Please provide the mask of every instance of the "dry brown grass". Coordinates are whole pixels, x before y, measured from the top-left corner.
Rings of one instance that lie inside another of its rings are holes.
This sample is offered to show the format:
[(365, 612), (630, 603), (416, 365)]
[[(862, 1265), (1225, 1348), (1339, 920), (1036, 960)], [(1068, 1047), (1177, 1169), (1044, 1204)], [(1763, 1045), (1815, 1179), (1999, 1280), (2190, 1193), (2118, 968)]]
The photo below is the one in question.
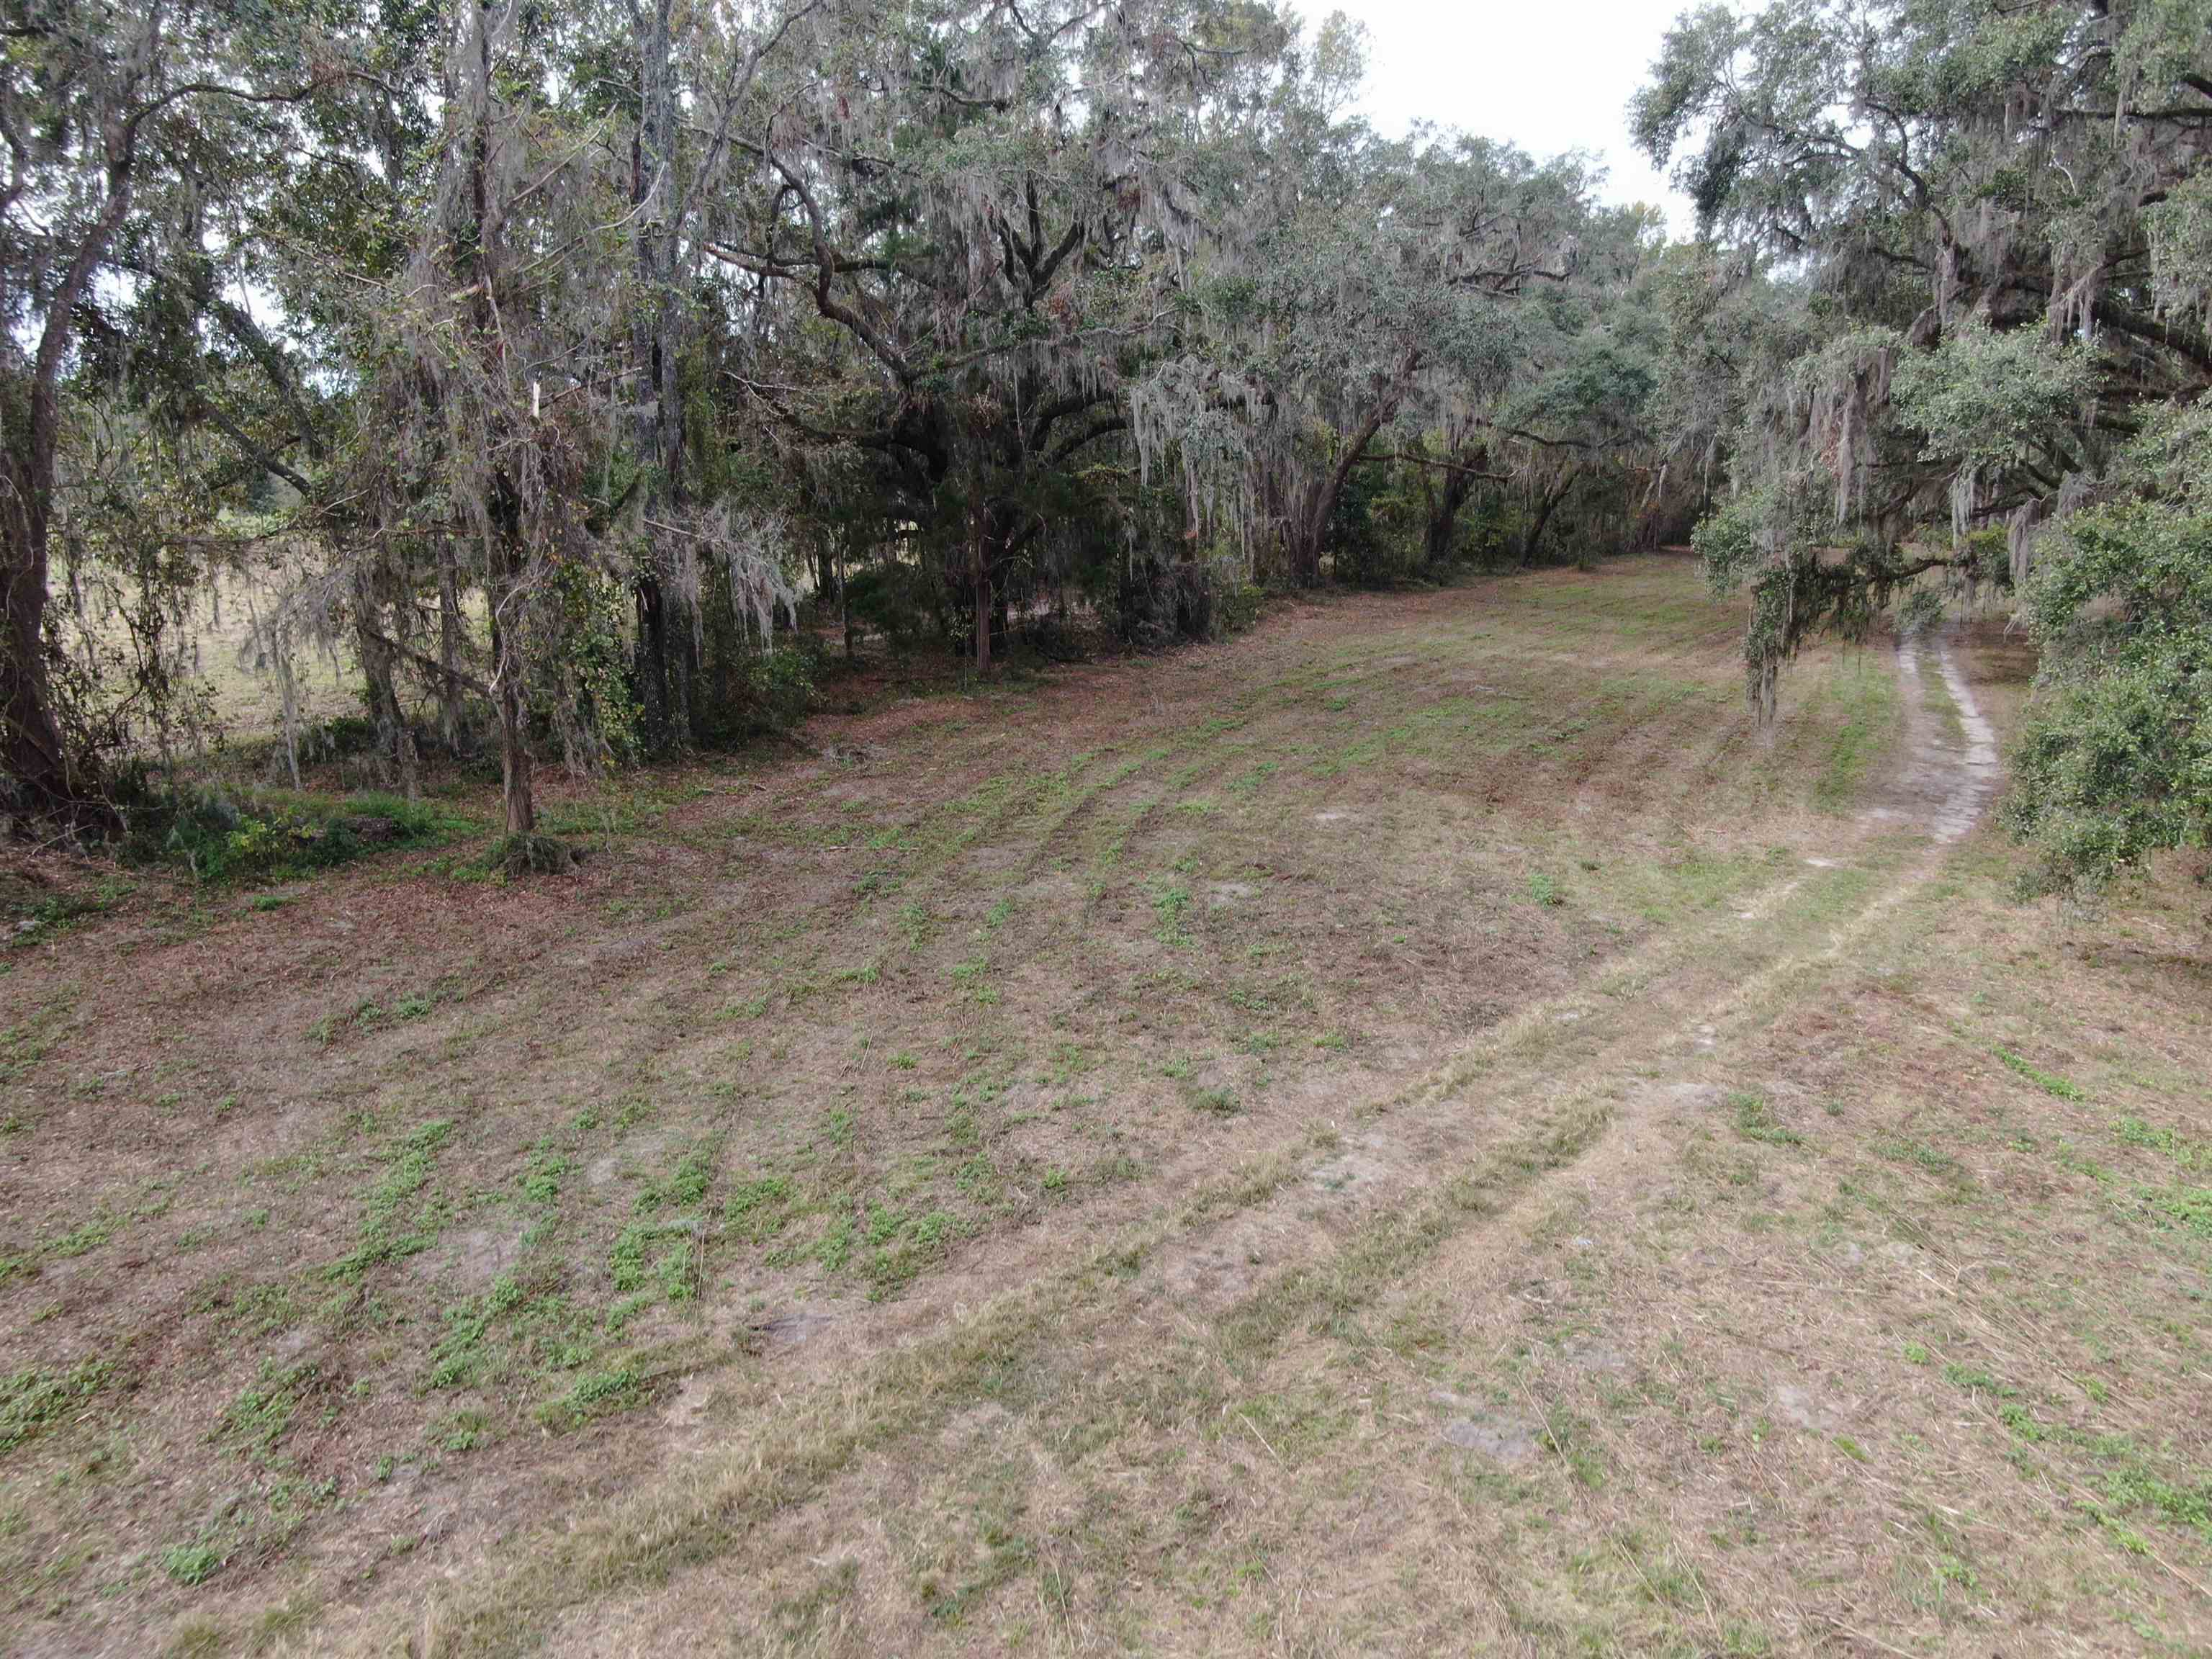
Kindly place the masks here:
[[(1911, 1652), (2186, 1650), (2207, 1638), (2206, 1448), (2194, 1419), (2207, 1239), (2192, 1229), (2208, 1047), (2200, 900), (2173, 878), (2087, 922), (2014, 906), (1994, 841), (1933, 848), (1914, 822), (1857, 817), (1941, 720), (1901, 721), (1885, 652), (1809, 659), (1771, 744), (1741, 714), (1734, 619), (1674, 561), (1290, 611), (1235, 645), (816, 721), (806, 761), (696, 769), (573, 808), (606, 843), (573, 878), (504, 889), (408, 867), (325, 878), (277, 911), (152, 887), (16, 958), (8, 978), (5, 1329), (13, 1369), (78, 1385), (0, 1460), (9, 1637), (22, 1648), (511, 1651)], [(1990, 632), (1961, 652), (1991, 713), (2009, 714), (2023, 665)]]

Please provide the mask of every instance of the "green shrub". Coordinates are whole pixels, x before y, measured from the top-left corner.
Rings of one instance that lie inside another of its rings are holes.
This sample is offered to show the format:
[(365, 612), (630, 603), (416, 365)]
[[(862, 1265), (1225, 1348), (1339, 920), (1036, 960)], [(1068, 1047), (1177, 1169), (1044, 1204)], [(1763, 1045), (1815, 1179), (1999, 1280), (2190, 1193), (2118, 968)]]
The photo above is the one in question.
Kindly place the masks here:
[(784, 730), (797, 725), (811, 713), (817, 701), (817, 653), (808, 646), (781, 645), (749, 660), (745, 690), (757, 729)]
[(2153, 423), (2126, 459), (2156, 499), (2099, 507), (2076, 515), (2042, 539), (2023, 599), (2040, 653), (2035, 690), (2013, 750), (2014, 784), (2005, 812), (2011, 829), (2042, 853), (2041, 886), (2095, 889), (2163, 848), (2212, 844), (2212, 398), (2184, 413)]
[(204, 883), (246, 882), (291, 878), (385, 850), (435, 847), (476, 828), (470, 821), (434, 804), (371, 792), (340, 797), (261, 789), (233, 795), (218, 788), (147, 789), (125, 805), (125, 834), (121, 851), (126, 862), (182, 868)]
[(934, 571), (896, 559), (887, 559), (848, 574), (846, 606), (855, 628), (882, 636), (896, 649), (906, 650), (924, 643), (943, 644), (955, 632), (946, 608), (942, 583)]

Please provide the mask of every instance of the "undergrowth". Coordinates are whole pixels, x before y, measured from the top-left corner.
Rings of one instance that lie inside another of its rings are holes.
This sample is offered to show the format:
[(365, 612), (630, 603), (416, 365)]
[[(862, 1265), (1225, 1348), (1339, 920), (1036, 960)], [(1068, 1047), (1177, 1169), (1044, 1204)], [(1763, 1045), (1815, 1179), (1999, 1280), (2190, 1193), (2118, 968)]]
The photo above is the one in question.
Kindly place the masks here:
[(348, 864), (365, 855), (389, 850), (436, 847), (477, 826), (440, 805), (371, 792), (341, 798), (303, 793), (257, 790), (241, 793), (197, 788), (150, 790), (125, 811), (125, 830), (119, 852), (125, 863), (180, 869), (203, 883), (240, 883), (290, 878)]

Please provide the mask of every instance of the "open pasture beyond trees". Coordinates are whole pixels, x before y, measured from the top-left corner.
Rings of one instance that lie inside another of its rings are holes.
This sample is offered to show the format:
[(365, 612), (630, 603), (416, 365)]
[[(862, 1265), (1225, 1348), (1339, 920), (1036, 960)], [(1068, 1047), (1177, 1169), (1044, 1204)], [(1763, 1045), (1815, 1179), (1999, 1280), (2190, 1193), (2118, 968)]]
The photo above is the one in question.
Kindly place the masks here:
[(544, 819), (586, 853), (559, 881), (486, 882), (470, 858), (500, 827), (492, 785), (435, 802), (442, 842), (261, 890), (147, 874), (47, 891), (6, 960), (0, 1113), (0, 1644), (12, 1652), (741, 1653), (2185, 1653), (2212, 1641), (2212, 1451), (2203, 1415), (2212, 1208), (2202, 896), (2165, 866), (2086, 917), (2015, 897), (2016, 862), (1984, 811), (2034, 664), (1993, 617), (1861, 649), (1808, 642), (1778, 723), (1763, 733), (1742, 699), (1741, 619), (1683, 558), (1654, 556), (1422, 593), (1289, 602), (1237, 641), (921, 696), (869, 678), (777, 751), (544, 787)]

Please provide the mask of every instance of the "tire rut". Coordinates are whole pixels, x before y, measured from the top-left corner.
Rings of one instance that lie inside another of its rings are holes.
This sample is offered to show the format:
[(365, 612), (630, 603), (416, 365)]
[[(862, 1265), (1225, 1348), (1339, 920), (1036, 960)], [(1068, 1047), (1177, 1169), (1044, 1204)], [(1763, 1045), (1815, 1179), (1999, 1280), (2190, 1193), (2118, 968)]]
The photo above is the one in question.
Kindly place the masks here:
[[(1409, 1273), (1446, 1249), (1481, 1256), (1504, 1246), (1512, 1220), (1552, 1182), (1608, 1158), (1651, 1160), (1667, 1102), (1713, 1088), (1703, 1073), (1741, 1028), (1796, 978), (1819, 971), (1934, 876), (1986, 810), (1996, 783), (1996, 744), (1945, 640), (1901, 641), (1896, 660), (1906, 707), (1905, 753), (1864, 825), (1856, 863), (1801, 850), (1805, 867), (1776, 878), (1746, 911), (1731, 907), (1711, 925), (1667, 937), (1607, 965), (1615, 995), (1589, 987), (1532, 1004), (1372, 1108), (1332, 1148), (1292, 1154), (1283, 1172), (1248, 1197), (1137, 1230), (1144, 1261), (1132, 1283), (1087, 1264), (1050, 1272), (1015, 1291), (999, 1315), (979, 1308), (969, 1329), (922, 1340), (896, 1356), (909, 1370), (928, 1370), (935, 1346), (978, 1347), (981, 1325), (1004, 1324), (989, 1363), (999, 1369), (1095, 1352), (1137, 1311), (1242, 1369), (1264, 1363), (1319, 1318), (1379, 1307), (1404, 1293)], [(856, 1473), (852, 1460), (864, 1445), (928, 1431), (963, 1402), (908, 1396), (894, 1430), (842, 1436), (847, 1449), (781, 1450), (783, 1431), (764, 1421), (716, 1453), (717, 1476), (698, 1473), (665, 1509), (610, 1515), (603, 1546), (577, 1535), (550, 1546), (565, 1578), (590, 1577), (603, 1589), (653, 1581), (662, 1618), (686, 1597), (684, 1574), (662, 1577), (670, 1562), (737, 1561), (773, 1544), (763, 1522)], [(445, 1607), (502, 1626), (497, 1576)], [(1959, 717), (1955, 736), (1935, 708), (1923, 668), (1929, 657)], [(1871, 871), (1881, 884), (1863, 902), (1838, 884), (1863, 882)], [(1902, 850), (1884, 837), (1901, 830), (1922, 838)], [(539, 1612), (576, 1602), (558, 1593)]]
[[(1234, 1266), (1249, 1240), (1326, 1250), (1373, 1217), (1415, 1205), (1451, 1183), (1474, 1183), (1494, 1214), (1518, 1191), (1594, 1153), (1621, 1127), (1616, 1118), (1705, 1083), (1706, 1063), (1723, 1058), (1730, 1031), (1772, 1006), (1791, 981), (1832, 963), (1941, 870), (1952, 847), (1971, 832), (1989, 806), (1999, 780), (1996, 740), (1945, 638), (1912, 635), (1899, 642), (1896, 667), (1905, 705), (1905, 750), (1864, 823), (1877, 831), (1919, 833), (1926, 842), (1887, 871), (1871, 896), (1830, 921), (1821, 914), (1841, 883), (1863, 881), (1867, 867), (1800, 850), (1805, 866), (1709, 929), (1662, 938), (1609, 966), (1609, 981), (1650, 988), (1607, 999), (1584, 988), (1527, 1006), (1370, 1111), (1339, 1153), (1268, 1203), (1238, 1215), (1221, 1237), (1188, 1236), (1164, 1251), (1159, 1285), (1197, 1311), (1229, 1311), (1258, 1291)], [(1929, 658), (1957, 713), (1958, 736), (1931, 706), (1923, 660)], [(1333, 1200), (1339, 1213), (1311, 1225), (1290, 1218), (1319, 1197)]]

